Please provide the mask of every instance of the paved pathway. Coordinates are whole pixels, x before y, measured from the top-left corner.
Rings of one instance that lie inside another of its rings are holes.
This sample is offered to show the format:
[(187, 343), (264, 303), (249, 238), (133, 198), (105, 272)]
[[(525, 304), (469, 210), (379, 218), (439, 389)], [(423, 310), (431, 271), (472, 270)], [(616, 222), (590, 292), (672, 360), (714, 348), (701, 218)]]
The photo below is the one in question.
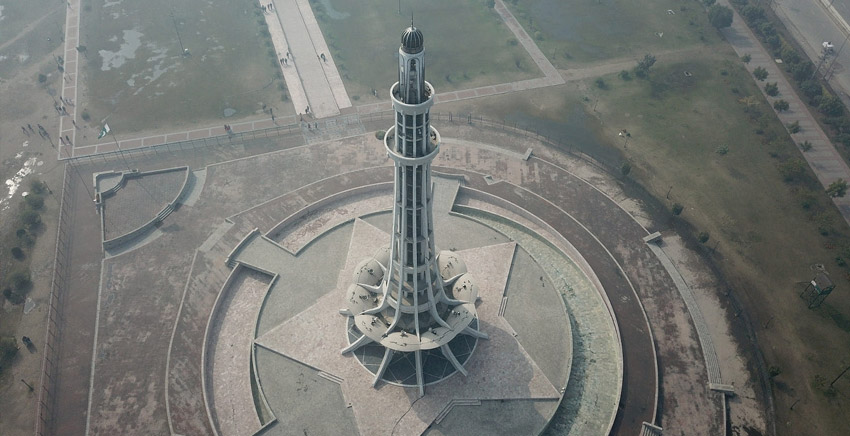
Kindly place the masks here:
[[(280, 66), (288, 91), (292, 103), (296, 109), (296, 113), (303, 113), (304, 109), (309, 105), (303, 84), (300, 79), (294, 60), (290, 55), (290, 48), (285, 36), (279, 16), (277, 12), (270, 12), (266, 11), (264, 15), (268, 28), (278, 59), (285, 59), (285, 63), (281, 63)], [(260, 5), (265, 5), (264, 0), (259, 0)]]
[[(812, 146), (811, 150), (802, 154), (824, 187), (839, 179), (850, 181), (850, 170), (823, 130), (819, 126), (806, 105), (799, 97), (783, 75), (772, 57), (759, 42), (740, 16), (735, 12), (732, 26), (723, 30), (723, 34), (739, 56), (750, 54), (751, 60), (745, 67), (751, 72), (758, 67), (765, 68), (769, 74), (765, 83), (759, 82), (760, 90), (765, 93), (763, 85), (768, 82), (777, 82), (780, 93), (778, 97), (765, 96), (771, 104), (778, 99), (789, 101), (790, 109), (785, 112), (777, 112), (778, 117), (783, 124), (799, 122), (801, 133), (792, 135), (792, 139), (798, 144), (808, 141)], [(850, 224), (850, 196), (832, 199), (846, 221)], [(728, 0), (722, 0), (717, 3), (729, 6)]]
[[(75, 122), (76, 117), (78, 64), (79, 53), (76, 48), (79, 44), (80, 8), (80, 0), (68, 0), (65, 26), (64, 65), (61, 96), (63, 100), (72, 102), (68, 104), (57, 102), (61, 106), (65, 106), (68, 116), (60, 116), (60, 126), (59, 130), (60, 142), (58, 150), (60, 159), (73, 156), (73, 146), (76, 142), (76, 132), (77, 128)], [(69, 141), (64, 140), (67, 135)]]
[[(341, 106), (337, 99), (337, 93), (345, 94), (345, 91), (323, 38), (309, 4), (295, 0), (275, 0), (274, 12), (280, 21), (288, 44), (291, 62), (297, 71), (302, 85), (306, 95), (310, 111), (316, 118), (322, 118), (339, 115)], [(307, 106), (295, 108), (297, 113), (305, 113)], [(326, 73), (332, 68), (335, 80), (331, 80)], [(337, 83), (342, 90), (335, 92), (331, 82)], [(319, 58), (322, 53), (325, 57), (325, 61)]]

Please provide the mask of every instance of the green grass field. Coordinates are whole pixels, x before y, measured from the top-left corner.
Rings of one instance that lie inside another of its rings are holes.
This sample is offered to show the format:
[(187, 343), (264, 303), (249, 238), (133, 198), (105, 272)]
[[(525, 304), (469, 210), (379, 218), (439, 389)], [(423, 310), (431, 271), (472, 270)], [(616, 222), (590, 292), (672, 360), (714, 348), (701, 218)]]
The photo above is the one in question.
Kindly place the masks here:
[(433, 0), (426, 2), (402, 2), (402, 15), (398, 14), (398, 3), (390, 0), (366, 0), (354, 2), (312, 0), (311, 4), (354, 104), (377, 101), (371, 94), (371, 89), (378, 89), (379, 98), (386, 99), (389, 86), (397, 80), (397, 55), (402, 31), (410, 24), (411, 10), (415, 15), (415, 25), (423, 31), (425, 38), (427, 79), (440, 92), (508, 82), (542, 76), (539, 70), (522, 47), (508, 43), (514, 36), (495, 11), (483, 0)]
[[(142, 3), (89, 0), (81, 18), (82, 43), (87, 49), (84, 72), (87, 95), (81, 102), (96, 124), (107, 116), (110, 125), (117, 134), (143, 130), (190, 126), (224, 119), (225, 108), (235, 110), (234, 118), (249, 116), (261, 110), (263, 104), (275, 107), (281, 115), (293, 112), (290, 103), (282, 100), (282, 83), (273, 50), (270, 55), (271, 40), (261, 34), (263, 18), (252, 2), (186, 0), (179, 2), (156, 0)], [(190, 49), (191, 57), (182, 57), (178, 30), (184, 47)]]
[[(781, 369), (774, 392), (779, 420), (789, 419), (789, 406), (802, 397), (807, 405), (797, 404), (789, 434), (797, 434), (816, 425), (826, 434), (846, 428), (841, 403), (828, 396), (814, 382), (839, 371), (846, 354), (834, 344), (850, 342), (850, 299), (833, 293), (821, 308), (810, 311), (799, 297), (799, 283), (812, 279), (812, 264), (823, 263), (841, 289), (850, 285), (846, 259), (850, 253), (850, 229), (816, 180), (797, 148), (758, 90), (757, 85), (728, 46), (721, 42), (660, 58), (647, 79), (622, 80), (617, 73), (603, 76), (607, 89), (599, 89), (594, 77), (562, 86), (443, 105), (440, 110), (460, 111), (517, 121), (532, 128), (573, 141), (572, 127), (580, 116), (570, 109), (581, 104), (588, 119), (577, 132), (584, 143), (595, 133), (596, 146), (582, 145), (583, 149), (598, 155), (606, 149), (617, 151), (633, 168), (629, 177), (639, 181), (668, 211), (675, 202), (685, 206), (681, 217), (662, 218), (661, 231), (673, 226), (692, 238), (698, 249), (715, 260), (730, 288), (745, 303), (749, 318), (753, 320), (767, 364)], [(705, 231), (711, 236), (706, 244), (696, 243), (696, 234)], [(632, 135), (627, 145), (618, 134), (624, 128)], [(771, 317), (776, 319), (768, 331), (761, 328)]]
[(628, 0), (505, 0), (506, 4), (536, 43), (557, 68), (570, 68), (579, 63), (595, 62), (620, 57), (640, 57), (643, 53), (677, 49), (719, 41), (712, 28), (706, 28), (707, 15), (698, 1), (658, 0), (647, 2)]
[[(25, 1), (17, 0), (0, 0), (0, 46), (8, 42), (19, 35), (26, 28), (45, 15), (45, 11), (49, 9), (55, 9), (56, 1), (48, 0), (29, 0)], [(59, 35), (59, 31), (64, 30), (65, 16), (57, 12), (49, 17), (45, 18), (54, 22), (57, 28), (56, 35)]]

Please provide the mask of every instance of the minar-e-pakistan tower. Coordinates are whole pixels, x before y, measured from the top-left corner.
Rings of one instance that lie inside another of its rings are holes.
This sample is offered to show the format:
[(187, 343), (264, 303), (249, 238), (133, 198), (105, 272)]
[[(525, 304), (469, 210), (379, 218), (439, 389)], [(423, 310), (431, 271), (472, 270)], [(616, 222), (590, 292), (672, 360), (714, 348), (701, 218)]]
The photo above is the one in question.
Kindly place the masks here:
[(436, 251), (432, 209), (433, 195), (431, 163), (439, 152), (440, 135), (429, 123), (429, 111), (434, 101), (434, 88), (425, 79), (424, 39), (422, 32), (411, 24), (402, 34), (398, 60), (398, 82), (392, 86), (391, 92), (396, 124), (386, 132), (384, 140), (388, 155), (394, 162), (394, 194), (392, 234), (390, 244), (359, 264), (354, 273), (354, 283), (346, 290), (345, 307), (340, 312), (348, 317), (348, 345), (341, 353), (353, 353), (364, 367), (374, 374), (373, 386), (382, 380), (389, 383), (418, 388), (419, 396), (424, 395), (424, 385), (438, 382), (457, 372), (468, 374), (463, 365), (469, 359), (479, 338), (487, 339), (487, 335), (480, 331), (475, 305), (477, 291), (473, 279), (462, 260), (452, 251)]

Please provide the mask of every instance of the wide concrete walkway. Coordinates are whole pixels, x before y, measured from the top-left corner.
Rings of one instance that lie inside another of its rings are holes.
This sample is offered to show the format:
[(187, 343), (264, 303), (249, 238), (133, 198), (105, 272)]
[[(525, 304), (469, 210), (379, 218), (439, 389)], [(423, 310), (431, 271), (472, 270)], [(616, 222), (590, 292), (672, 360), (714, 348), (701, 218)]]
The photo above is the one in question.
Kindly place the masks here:
[[(306, 113), (308, 106), (311, 114), (317, 118), (322, 118), (338, 115), (341, 109), (351, 106), (338, 72), (320, 29), (307, 0), (277, 0), (272, 2), (274, 6), (273, 12), (278, 17), (285, 38), (287, 49), (276, 48), (278, 37), (274, 41), (277, 52), (290, 53), (288, 64), (294, 66), (307, 100), (307, 105), (300, 107), (296, 105), (296, 112), (300, 114)], [(290, 85), (290, 78), (287, 77), (287, 87), (297, 88), (298, 84)], [(320, 57), (324, 54), (324, 60)], [(293, 103), (297, 103), (293, 98)]]
[[(67, 10), (65, 24), (65, 39), (63, 59), (64, 59), (61, 98), (70, 104), (59, 102), (59, 106), (64, 106), (68, 115), (60, 117), (58, 153), (60, 158), (66, 158), (71, 156), (73, 152), (73, 146), (76, 142), (76, 132), (77, 128), (75, 123), (76, 115), (77, 95), (78, 61), (79, 53), (76, 48), (79, 44), (80, 12), (80, 0), (68, 0), (67, 5)], [(63, 139), (67, 136), (68, 140)]]
[[(795, 122), (799, 122), (801, 133), (793, 134), (792, 138), (798, 145), (807, 141), (812, 145), (811, 150), (802, 153), (804, 157), (822, 185), (826, 187), (838, 179), (850, 180), (850, 170), (826, 134), (820, 127), (806, 105), (800, 98), (782, 74), (774, 59), (760, 43), (748, 27), (741, 16), (735, 12), (732, 26), (723, 30), (723, 34), (739, 56), (750, 55), (752, 60), (745, 66), (750, 72), (759, 67), (766, 69), (769, 75), (764, 83), (759, 82), (760, 89), (771, 104), (778, 99), (783, 99), (789, 102), (789, 111), (777, 112), (778, 119), (785, 125)], [(850, 223), (850, 197), (832, 198), (846, 222)], [(767, 96), (762, 85), (768, 82), (777, 82), (780, 94), (776, 97)], [(728, 0), (721, 0), (717, 3), (730, 7)]]

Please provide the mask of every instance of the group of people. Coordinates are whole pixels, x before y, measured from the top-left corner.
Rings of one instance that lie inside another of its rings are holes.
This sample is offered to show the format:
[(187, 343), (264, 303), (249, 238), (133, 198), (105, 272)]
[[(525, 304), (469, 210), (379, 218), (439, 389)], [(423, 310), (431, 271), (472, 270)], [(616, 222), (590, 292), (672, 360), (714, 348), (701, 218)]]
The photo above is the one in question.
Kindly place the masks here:
[(262, 9), (264, 13), (270, 12), (274, 10), (274, 6), (273, 3), (270, 3), (266, 5), (261, 5), (261, 9)]

